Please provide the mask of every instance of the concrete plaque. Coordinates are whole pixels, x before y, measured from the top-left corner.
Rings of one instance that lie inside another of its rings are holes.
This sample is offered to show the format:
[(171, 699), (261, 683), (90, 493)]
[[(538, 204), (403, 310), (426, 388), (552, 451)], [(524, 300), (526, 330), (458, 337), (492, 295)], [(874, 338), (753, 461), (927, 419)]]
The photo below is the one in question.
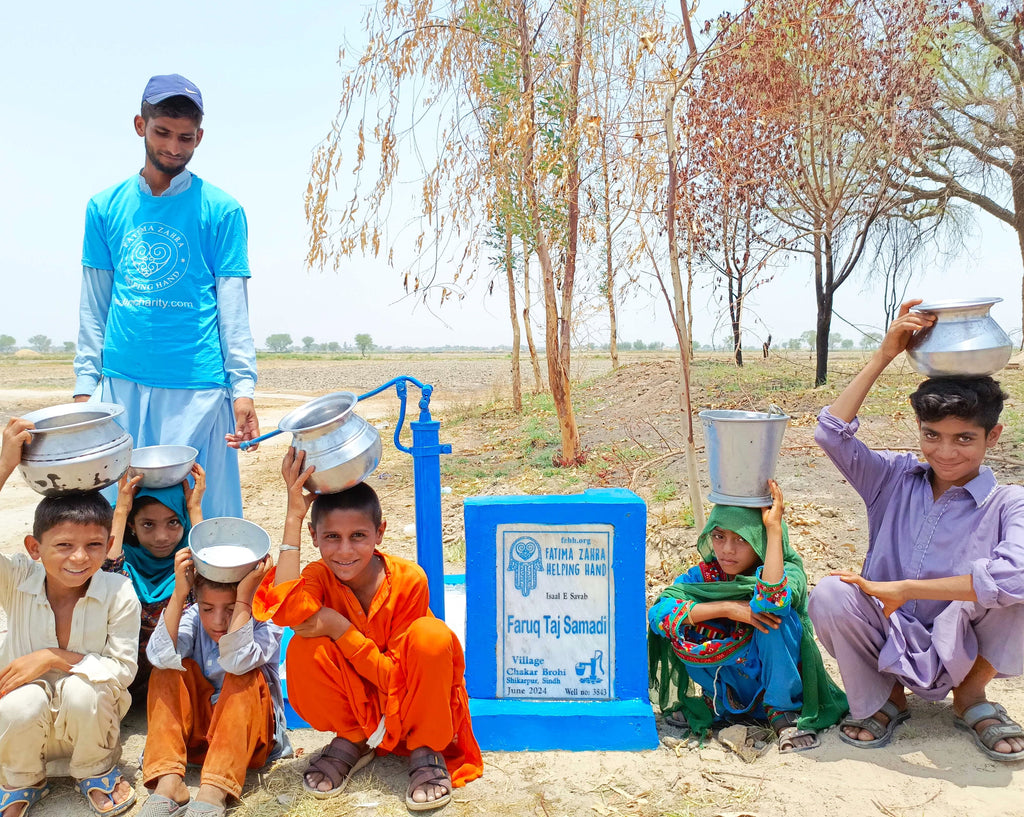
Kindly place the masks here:
[(503, 524), (497, 526), (497, 576), (498, 688), (496, 697), (526, 699), (590, 699), (609, 700), (614, 698), (614, 616), (613, 556), (614, 526), (607, 524), (560, 525)]

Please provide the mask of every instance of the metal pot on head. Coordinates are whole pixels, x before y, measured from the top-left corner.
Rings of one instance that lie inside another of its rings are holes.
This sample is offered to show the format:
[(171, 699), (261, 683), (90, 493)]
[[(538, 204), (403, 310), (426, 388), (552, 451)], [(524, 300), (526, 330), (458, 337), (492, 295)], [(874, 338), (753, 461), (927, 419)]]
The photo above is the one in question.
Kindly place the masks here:
[(125, 410), (118, 404), (82, 402), (55, 406), (28, 413), (22, 418), (35, 424), (31, 441), (23, 447), (19, 470), (32, 489), (45, 496), (57, 496), (74, 492), (99, 490), (117, 482), (129, 466), (132, 449), (132, 437), (117, 424), (116, 420)]
[(305, 452), (305, 466), (314, 465), (316, 469), (307, 483), (307, 487), (317, 493), (336, 493), (356, 485), (372, 473), (379, 463), (382, 451), (380, 436), (376, 428), (353, 412), (358, 398), (351, 392), (337, 392), (317, 398), (290, 412), (279, 422), (278, 429), (293, 433), (292, 445), (298, 450)]
[(936, 321), (930, 328), (919, 331), (910, 340), (906, 353), (914, 369), (928, 377), (976, 377), (994, 374), (1005, 366), (1012, 353), (1014, 343), (989, 313), (993, 305), (1003, 298), (991, 297), (966, 300), (949, 300), (924, 303), (912, 307), (912, 311), (930, 313), (936, 315)]
[(772, 413), (732, 410), (706, 410), (699, 413), (703, 428), (712, 490), (707, 498), (714, 503), (747, 507), (766, 507), (773, 503), (767, 483), (774, 476), (784, 434), (789, 418), (785, 413), (772, 407)]

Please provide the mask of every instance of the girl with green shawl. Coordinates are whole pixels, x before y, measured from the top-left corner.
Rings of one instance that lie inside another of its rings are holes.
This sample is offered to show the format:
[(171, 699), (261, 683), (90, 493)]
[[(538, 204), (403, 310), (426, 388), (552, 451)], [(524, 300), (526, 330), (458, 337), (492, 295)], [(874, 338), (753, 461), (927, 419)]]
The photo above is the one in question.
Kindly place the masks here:
[[(199, 464), (194, 464), (191, 472), (194, 488), (187, 478), (180, 484), (166, 488), (152, 489), (139, 487), (143, 476), (129, 478), (127, 474), (120, 480), (111, 533), (114, 540), (103, 566), (104, 571), (121, 573), (130, 579), (142, 606), (138, 669), (132, 690), (144, 689), (151, 669), (146, 653), (146, 647), (173, 592), (175, 554), (187, 544), (188, 534), (192, 526), (202, 520), (201, 502), (206, 486), (205, 473)], [(186, 608), (194, 601), (190, 595)]]
[[(769, 481), (773, 504), (765, 509), (715, 505), (697, 544), (702, 562), (676, 579), (648, 612), (650, 675), (663, 714), (681, 713), (692, 731), (704, 735), (714, 722), (743, 718), (767, 719), (779, 734), (779, 752), (802, 751), (820, 745), (816, 732), (835, 724), (847, 710), (846, 697), (826, 674), (807, 613), (807, 580), (801, 557), (791, 548), (783, 515), (783, 496), (776, 482)], [(703, 695), (690, 693), (690, 681), (703, 691)]]

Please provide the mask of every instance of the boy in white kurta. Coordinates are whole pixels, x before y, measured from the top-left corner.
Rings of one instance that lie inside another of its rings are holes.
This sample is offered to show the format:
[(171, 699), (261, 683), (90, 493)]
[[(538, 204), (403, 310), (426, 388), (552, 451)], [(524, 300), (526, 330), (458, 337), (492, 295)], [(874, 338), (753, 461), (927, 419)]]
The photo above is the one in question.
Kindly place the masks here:
[[(71, 773), (95, 814), (116, 815), (130, 808), (136, 797), (132, 788), (122, 779), (116, 765), (120, 757), (120, 720), (131, 705), (127, 688), (136, 673), (140, 606), (130, 583), (124, 576), (99, 570), (110, 544), (111, 507), (97, 492), (42, 499), (36, 510), (32, 535), (25, 537), (26, 554), (0, 555), (0, 603), (7, 615), (8, 631), (0, 648), (0, 814), (4, 817), (20, 817), (50, 790), (46, 775)], [(32, 423), (13, 417), (4, 430), (0, 461), (0, 488), (21, 460), (22, 445), (30, 439)]]

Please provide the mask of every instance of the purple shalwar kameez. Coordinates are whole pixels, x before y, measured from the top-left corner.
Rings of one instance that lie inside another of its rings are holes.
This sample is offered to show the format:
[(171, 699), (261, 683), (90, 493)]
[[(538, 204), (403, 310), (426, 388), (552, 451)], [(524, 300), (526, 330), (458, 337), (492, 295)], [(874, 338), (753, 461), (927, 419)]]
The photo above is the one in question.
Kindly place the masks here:
[(820, 641), (837, 660), (853, 718), (866, 718), (879, 710), (897, 681), (922, 698), (937, 701), (962, 682), (980, 654), (1004, 677), (1020, 675), (1024, 669), (1024, 486), (999, 486), (990, 468), (982, 465), (979, 475), (962, 487), (952, 487), (934, 500), (928, 467), (912, 454), (872, 450), (855, 437), (859, 422), (845, 423), (825, 408), (821, 413), (814, 438), (866, 504), (869, 524), (869, 548), (861, 573), (871, 581), (924, 580), (971, 574), (977, 601), (911, 600), (885, 619), (880, 602), (836, 577), (825, 577), (810, 594), (809, 613)]

